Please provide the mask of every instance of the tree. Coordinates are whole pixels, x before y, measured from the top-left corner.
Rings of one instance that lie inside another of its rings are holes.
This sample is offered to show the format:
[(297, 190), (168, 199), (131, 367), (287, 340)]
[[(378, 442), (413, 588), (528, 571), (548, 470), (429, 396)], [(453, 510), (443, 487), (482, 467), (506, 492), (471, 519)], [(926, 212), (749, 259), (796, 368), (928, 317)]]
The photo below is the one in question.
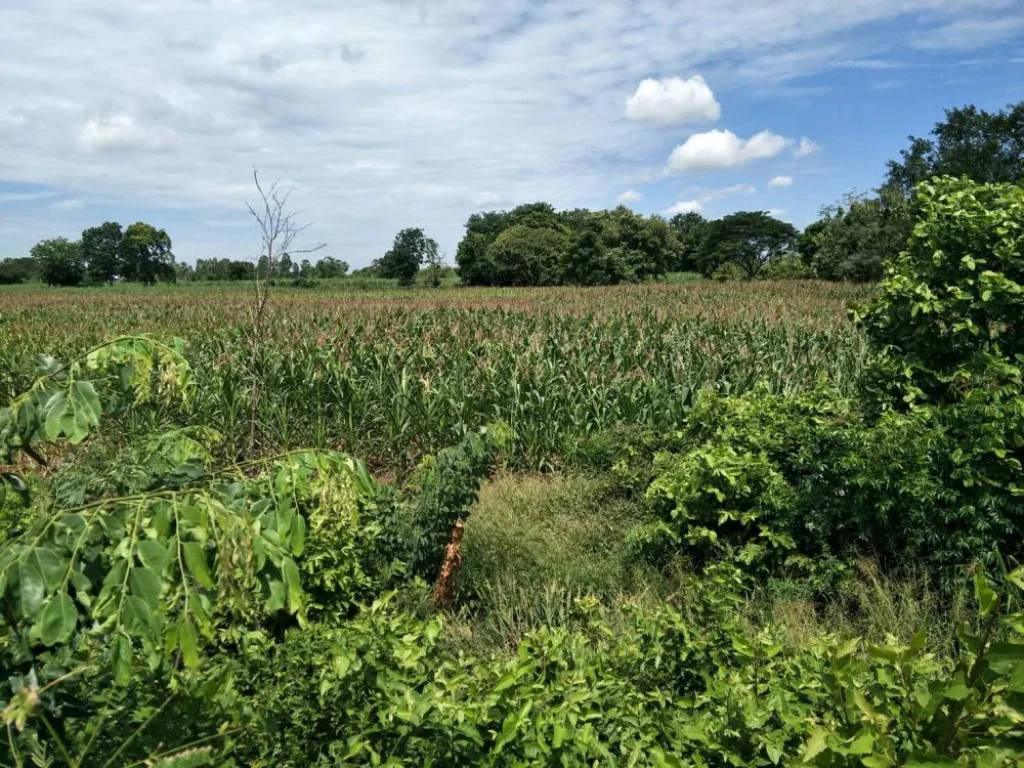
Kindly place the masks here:
[(1006, 182), (1020, 184), (1024, 179), (1024, 100), (995, 113), (990, 113), (972, 106), (945, 111), (945, 120), (936, 123), (929, 139), (909, 136), (910, 147), (902, 151), (900, 161), (889, 161), (886, 186), (898, 191), (908, 199), (919, 182), (938, 176), (965, 176), (979, 183), (993, 183)]
[(518, 224), (503, 231), (487, 249), (487, 259), (493, 266), (492, 285), (515, 286), (553, 285), (561, 282), (562, 266), (567, 248), (566, 236), (558, 230)]
[(658, 216), (644, 217), (622, 205), (613, 210), (597, 214), (603, 221), (603, 236), (606, 247), (618, 250), (625, 265), (625, 273), (612, 281), (639, 280), (664, 274), (678, 259), (678, 241), (672, 229), (664, 219)]
[(572, 240), (565, 258), (562, 282), (581, 285), (601, 285), (621, 282), (627, 271), (621, 248), (607, 248), (602, 239), (600, 230), (596, 228), (589, 228), (579, 232)]
[(31, 249), (31, 256), (38, 265), (39, 273), (45, 284), (59, 286), (76, 286), (84, 283), (86, 272), (86, 265), (78, 242), (59, 237), (42, 241)]
[(86, 262), (89, 279), (94, 283), (111, 283), (123, 272), (122, 249), (124, 235), (121, 225), (115, 222), (105, 222), (104, 224), (84, 230), (81, 237), (82, 255)]
[(294, 268), (290, 255), (286, 252), (283, 252), (277, 262), (276, 268), (274, 271), (275, 276), (281, 278), (287, 278), (292, 276)]
[(377, 261), (376, 266), (378, 273), (381, 277), (398, 280), (399, 285), (406, 286), (412, 285), (423, 262), (436, 257), (438, 246), (434, 240), (426, 236), (421, 228), (408, 228), (400, 231), (395, 237), (392, 248)]
[(861, 282), (881, 280), (885, 261), (895, 256), (903, 247), (910, 232), (912, 221), (906, 202), (891, 190), (883, 189), (878, 197), (848, 195), (842, 205), (827, 207), (822, 210), (822, 219), (807, 228), (798, 241), (798, 249), (803, 248), (801, 255), (810, 258), (810, 264), (818, 278), (830, 280), (847, 280)]
[(765, 266), (794, 250), (798, 232), (791, 224), (779, 220), (764, 212), (738, 212), (709, 223), (698, 257), (698, 265), (704, 274), (710, 276), (724, 263), (731, 262), (737, 265), (748, 279), (756, 278)]
[(126, 229), (122, 241), (121, 257), (122, 263), (122, 277), (127, 280), (141, 282), (148, 285), (153, 284), (159, 280), (173, 281), (176, 276), (174, 269), (174, 258), (171, 248), (171, 240), (165, 231), (143, 222), (137, 222)]
[(39, 267), (36, 261), (30, 257), (0, 259), (0, 285), (8, 284), (18, 284), (35, 280), (39, 278)]
[[(1016, 419), (1020, 419), (1021, 372), (1019, 362), (1024, 356), (1024, 226), (1024, 187), (1010, 184), (980, 185), (965, 179), (943, 178), (917, 186), (917, 222), (903, 252), (892, 263), (872, 303), (861, 314), (860, 321), (874, 347), (894, 362), (879, 378), (887, 387), (903, 379), (902, 394), (895, 400), (900, 407), (914, 401), (939, 404), (963, 401), (972, 408), (991, 398), (1007, 398)], [(988, 433), (977, 431), (977, 436), (990, 437)]]
[(316, 276), (322, 279), (328, 279), (342, 277), (348, 272), (349, 266), (346, 262), (340, 260), (334, 257), (327, 256), (319, 260), (315, 266), (315, 270)]
[(668, 222), (674, 232), (679, 245), (678, 250), (678, 257), (671, 268), (676, 271), (695, 271), (697, 267), (697, 259), (706, 230), (708, 222), (701, 214), (693, 212), (674, 215)]

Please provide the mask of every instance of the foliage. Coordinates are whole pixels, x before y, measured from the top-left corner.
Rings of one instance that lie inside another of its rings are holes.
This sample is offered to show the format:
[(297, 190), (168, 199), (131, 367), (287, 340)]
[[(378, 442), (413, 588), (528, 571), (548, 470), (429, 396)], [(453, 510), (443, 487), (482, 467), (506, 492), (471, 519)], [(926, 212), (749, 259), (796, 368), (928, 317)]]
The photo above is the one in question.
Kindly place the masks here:
[(90, 282), (98, 284), (110, 283), (125, 272), (125, 266), (123, 260), (124, 235), (121, 225), (115, 222), (106, 222), (101, 225), (89, 228), (83, 231), (80, 239), (82, 255), (88, 265), (88, 275)]
[(807, 229), (802, 237), (803, 256), (807, 258), (817, 277), (829, 280), (847, 280), (859, 282), (873, 282), (881, 279), (885, 262), (896, 255), (903, 248), (913, 223), (904, 200), (884, 190), (878, 197), (848, 195), (843, 204), (824, 208), (821, 219)]
[(928, 562), (939, 579), (949, 582), (956, 567), (989, 558), (994, 550), (1022, 558), (1020, 498), (1006, 479), (1013, 471), (981, 447), (975, 448), (962, 436), (964, 415), (940, 410), (887, 414), (877, 421), (863, 418), (852, 403), (824, 389), (804, 396), (775, 396), (759, 391), (738, 397), (701, 394), (671, 451), (659, 456), (647, 495), (656, 519), (634, 534), (634, 544), (661, 561), (680, 553), (695, 561), (730, 559), (761, 575), (802, 573), (819, 558), (846, 558), (869, 551), (886, 563)]
[(773, 280), (793, 280), (810, 279), (815, 277), (814, 271), (805, 264), (799, 255), (792, 254), (780, 258), (763, 269), (759, 275), (760, 279)]
[(935, 124), (930, 139), (909, 137), (910, 147), (902, 151), (900, 161), (889, 161), (886, 186), (899, 192), (906, 198), (910, 198), (919, 184), (937, 176), (967, 177), (978, 183), (1007, 183), (1020, 184), (1024, 178), (1024, 102), (1017, 102), (994, 114), (973, 106), (946, 110), (944, 120)]
[(741, 267), (733, 262), (728, 261), (719, 265), (710, 276), (713, 280), (720, 282), (727, 282), (745, 279), (746, 275)]
[(400, 286), (407, 286), (413, 283), (422, 263), (437, 260), (437, 242), (426, 236), (421, 228), (409, 228), (401, 230), (396, 236), (392, 248), (374, 264), (379, 277), (397, 279)]
[(126, 280), (152, 284), (158, 281), (173, 281), (176, 276), (174, 269), (174, 257), (171, 251), (171, 240), (165, 231), (143, 222), (136, 222), (125, 229), (121, 245), (121, 265), (122, 275)]
[(748, 279), (756, 278), (765, 267), (795, 249), (797, 231), (793, 226), (777, 219), (764, 212), (738, 212), (708, 223), (705, 227), (699, 251), (696, 256), (697, 267), (707, 276), (711, 276), (720, 265), (727, 263), (736, 264)]
[(566, 248), (564, 235), (556, 229), (533, 227), (520, 224), (505, 229), (486, 250), (486, 257), (492, 269), (491, 283), (497, 285), (551, 285), (560, 282), (561, 261)]
[(7, 258), (0, 261), (0, 285), (13, 285), (28, 282), (39, 279), (39, 264), (31, 257), (22, 257), (20, 258)]
[(679, 263), (678, 244), (674, 230), (660, 216), (643, 217), (622, 206), (611, 211), (570, 210), (558, 212), (545, 202), (518, 206), (511, 211), (473, 214), (467, 222), (465, 235), (455, 256), (462, 282), (468, 285), (551, 285), (566, 284), (597, 285), (641, 280), (661, 275)]
[(916, 204), (921, 212), (905, 250), (891, 266), (876, 298), (856, 315), (883, 356), (883, 368), (878, 378), (896, 375), (903, 401), (940, 404), (991, 401), (1011, 403), (1022, 394), (1020, 359), (1024, 352), (1024, 189), (1013, 185), (978, 185), (966, 180), (943, 179), (919, 185)]
[(679, 243), (678, 259), (671, 269), (684, 272), (697, 270), (698, 258), (708, 223), (701, 214), (694, 212), (682, 214), (675, 214), (669, 221)]
[(34, 246), (31, 251), (31, 256), (38, 266), (39, 275), (45, 284), (61, 286), (75, 286), (83, 283), (86, 272), (86, 263), (78, 243), (69, 241), (65, 238), (60, 237), (42, 241)]

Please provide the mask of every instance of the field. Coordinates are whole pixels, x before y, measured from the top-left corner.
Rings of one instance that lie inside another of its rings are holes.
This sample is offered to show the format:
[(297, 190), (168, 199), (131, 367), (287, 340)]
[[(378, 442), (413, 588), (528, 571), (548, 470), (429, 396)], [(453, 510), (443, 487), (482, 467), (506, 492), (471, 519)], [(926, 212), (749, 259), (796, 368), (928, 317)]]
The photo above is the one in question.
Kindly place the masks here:
[[(1011, 440), (1020, 423), (1013, 398), (906, 406), (903, 376), (925, 401), (931, 373), (911, 362), (894, 363), (883, 313), (899, 316), (899, 294), (890, 288), (810, 281), (750, 282), (675, 281), (594, 288), (394, 288), (339, 279), (309, 289), (273, 286), (261, 332), (253, 332), (251, 286), (224, 283), (60, 289), (30, 285), (0, 289), (0, 403), (5, 497), (0, 502), (0, 657), (11, 670), (0, 765), (282, 765), (1017, 766), (1024, 751), (1024, 616), (1020, 611), (1019, 465)], [(849, 309), (870, 304), (855, 323)]]
[[(332, 448), (349, 451), (384, 469), (406, 469), (424, 454), (457, 442), (468, 432), (496, 419), (507, 422), (516, 435), (508, 460), (516, 468), (549, 468), (573, 460), (584, 439), (619, 425), (671, 429), (681, 422), (695, 392), (706, 385), (741, 393), (763, 380), (774, 393), (806, 389), (824, 376), (843, 391), (851, 392), (866, 351), (863, 337), (847, 321), (847, 303), (866, 297), (866, 289), (826, 283), (704, 283), (577, 289), (352, 290), (343, 283), (313, 290), (274, 288), (260, 368), (266, 392), (259, 419), (261, 445), (267, 453), (297, 447)], [(69, 357), (113, 336), (140, 333), (185, 337), (203, 401), (196, 415), (227, 438), (226, 452), (240, 449), (246, 410), (249, 285), (186, 284), (179, 286), (49, 290), (6, 289), (0, 296), (0, 400), (5, 401), (31, 384), (38, 354)]]

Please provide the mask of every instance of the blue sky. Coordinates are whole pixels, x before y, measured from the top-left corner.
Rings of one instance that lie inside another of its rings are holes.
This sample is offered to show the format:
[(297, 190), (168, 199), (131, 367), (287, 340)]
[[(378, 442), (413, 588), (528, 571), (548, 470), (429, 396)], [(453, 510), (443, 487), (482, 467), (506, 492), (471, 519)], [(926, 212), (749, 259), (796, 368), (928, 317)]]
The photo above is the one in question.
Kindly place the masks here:
[(96, 0), (7, 0), (0, 13), (0, 256), (23, 255), (38, 239), (78, 235), (83, 228), (106, 220), (147, 221), (168, 230), (178, 259), (250, 256), (260, 241), (243, 205), (252, 198), (251, 167), (294, 188), (293, 202), (310, 224), (307, 241), (360, 267), (382, 253), (402, 226), (423, 226), (452, 258), (469, 213), (543, 199), (561, 207), (613, 207), (620, 199), (643, 214), (695, 209), (712, 217), (743, 209), (769, 210), (801, 227), (848, 191), (874, 188), (910, 134), (925, 135), (946, 108), (972, 103), (993, 110), (1024, 98), (1024, 0), (691, 0), (555, 0), (385, 0), (148, 0), (123, 4)]

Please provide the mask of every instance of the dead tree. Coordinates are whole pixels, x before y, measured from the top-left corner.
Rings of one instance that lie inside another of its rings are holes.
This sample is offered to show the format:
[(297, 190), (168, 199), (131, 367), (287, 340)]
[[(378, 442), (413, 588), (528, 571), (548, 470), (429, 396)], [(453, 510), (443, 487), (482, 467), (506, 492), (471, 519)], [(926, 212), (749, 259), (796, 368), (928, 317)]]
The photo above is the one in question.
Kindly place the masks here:
[[(264, 381), (261, 369), (260, 353), (264, 340), (264, 324), (269, 298), (269, 281), (273, 277), (277, 263), (285, 255), (312, 253), (326, 247), (323, 243), (310, 248), (293, 250), (292, 246), (295, 240), (310, 224), (298, 224), (296, 218), (300, 212), (289, 212), (287, 205), (292, 189), (281, 189), (277, 180), (268, 189), (264, 189), (258, 178), (258, 172), (254, 165), (253, 178), (259, 199), (255, 205), (247, 203), (248, 210), (261, 229), (262, 243), (253, 278), (254, 297), (248, 306), (251, 324), (249, 337), (250, 373), (252, 380), (252, 394), (249, 430), (246, 454), (251, 456), (255, 450), (258, 434), (259, 411), (264, 389)], [(265, 265), (265, 274), (261, 274), (260, 264)]]

